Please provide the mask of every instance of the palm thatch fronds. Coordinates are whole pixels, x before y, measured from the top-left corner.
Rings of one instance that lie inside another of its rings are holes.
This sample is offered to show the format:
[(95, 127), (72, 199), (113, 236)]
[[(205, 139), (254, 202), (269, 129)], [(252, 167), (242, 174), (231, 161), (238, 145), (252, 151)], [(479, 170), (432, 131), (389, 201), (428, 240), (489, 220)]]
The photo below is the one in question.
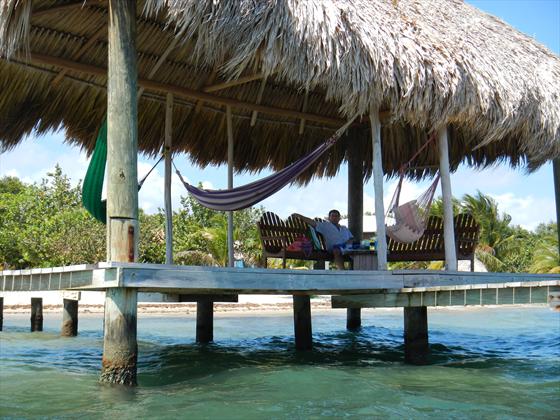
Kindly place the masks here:
[[(323, 141), (350, 115), (358, 112), (366, 116), (373, 107), (383, 110), (383, 148), (384, 172), (391, 176), (427, 140), (428, 132), (446, 125), (450, 128), (452, 170), (462, 162), (481, 167), (506, 160), (514, 166), (527, 164), (531, 169), (560, 154), (560, 59), (543, 46), (499, 20), (459, 0), (274, 0), (217, 1), (213, 0), (147, 0), (138, 2), (138, 83), (147, 89), (139, 101), (139, 148), (147, 154), (158, 154), (163, 144), (165, 92), (175, 93), (173, 150), (188, 153), (193, 161), (202, 166), (226, 162), (225, 104), (228, 100), (234, 109), (235, 169), (256, 171), (266, 167), (281, 169)], [(3, 150), (15, 146), (27, 133), (65, 127), (68, 139), (92, 151), (96, 131), (106, 111), (107, 5), (105, 1), (1, 0), (0, 13), (0, 139)], [(366, 117), (329, 154), (299, 180), (304, 183), (314, 176), (333, 176), (346, 158), (348, 141), (363, 142), (365, 177), (371, 174), (371, 148)], [(437, 148), (429, 148), (419, 157), (411, 176), (419, 178), (429, 175), (437, 164)]]

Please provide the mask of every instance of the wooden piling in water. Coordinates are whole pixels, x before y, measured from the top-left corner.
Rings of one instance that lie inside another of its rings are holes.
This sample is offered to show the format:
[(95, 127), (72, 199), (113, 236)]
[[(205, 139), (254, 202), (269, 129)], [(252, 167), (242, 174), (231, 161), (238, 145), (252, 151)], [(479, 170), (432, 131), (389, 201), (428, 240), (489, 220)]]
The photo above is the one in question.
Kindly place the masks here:
[(104, 337), (101, 382), (113, 383), (127, 385), (137, 385), (137, 293), (136, 289), (120, 288), (111, 288), (106, 291), (104, 326)]
[(4, 330), (3, 329), (3, 297), (0, 297), (0, 331)]
[(428, 363), (430, 354), (428, 334), (427, 307), (423, 306), (421, 307), (404, 307), (404, 333), (405, 355), (405, 363), (420, 365)]
[(306, 295), (293, 295), (294, 330), (295, 334), (295, 344), (296, 350), (312, 350), (312, 328), (311, 313), (310, 296)]
[(63, 314), (61, 332), (61, 336), (70, 337), (77, 336), (78, 326), (78, 300), (65, 298), (63, 301)]
[[(138, 145), (136, 35), (136, 2), (109, 0), (107, 99), (107, 231), (107, 257), (109, 261), (124, 262), (135, 262), (137, 258), (139, 233), (138, 214), (137, 153)], [(106, 290), (104, 325), (104, 342), (102, 366), (100, 381), (104, 382), (128, 385), (137, 385), (137, 290), (133, 288), (111, 288)]]
[(42, 298), (31, 298), (31, 332), (38, 331), (43, 331), (43, 307), (42, 302), (43, 302)]
[(197, 311), (196, 334), (196, 342), (202, 344), (209, 343), (213, 341), (213, 301), (208, 298), (200, 298), (197, 302)]
[(352, 331), (353, 331), (357, 330), (361, 328), (361, 308), (347, 308), (347, 319), (346, 326), (347, 330)]

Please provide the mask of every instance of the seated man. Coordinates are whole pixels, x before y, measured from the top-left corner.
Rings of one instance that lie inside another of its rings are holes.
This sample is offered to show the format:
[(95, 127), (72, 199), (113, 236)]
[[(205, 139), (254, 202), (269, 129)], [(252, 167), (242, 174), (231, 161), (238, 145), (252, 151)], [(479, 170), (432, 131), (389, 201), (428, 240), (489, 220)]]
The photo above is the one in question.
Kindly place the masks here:
[(296, 213), (292, 215), (299, 218), (308, 224), (314, 227), (316, 231), (322, 234), (325, 240), (327, 250), (333, 254), (335, 263), (338, 269), (344, 270), (344, 261), (342, 255), (342, 250), (346, 245), (352, 243), (353, 236), (347, 227), (339, 225), (341, 216), (339, 210), (330, 210), (328, 216), (328, 220), (326, 221), (319, 222)]

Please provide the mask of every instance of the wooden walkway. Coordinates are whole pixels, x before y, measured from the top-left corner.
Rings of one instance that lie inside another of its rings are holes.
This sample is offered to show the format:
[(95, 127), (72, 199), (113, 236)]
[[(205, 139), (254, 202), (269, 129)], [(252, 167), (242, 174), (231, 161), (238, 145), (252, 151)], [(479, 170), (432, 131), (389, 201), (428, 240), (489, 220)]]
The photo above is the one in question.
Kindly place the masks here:
[(480, 273), (419, 270), (415, 271), (329, 271), (246, 269), (163, 265), (132, 263), (98, 263), (100, 264), (25, 270), (5, 270), (0, 273), (1, 292), (22, 291), (78, 290), (104, 290), (116, 287), (135, 288), (143, 292), (157, 292), (181, 294), (223, 295), (232, 294), (276, 294), (333, 295), (332, 302), (334, 308), (391, 307), (425, 306), (527, 304), (549, 302), (551, 296), (560, 294), (560, 276), (543, 274)]

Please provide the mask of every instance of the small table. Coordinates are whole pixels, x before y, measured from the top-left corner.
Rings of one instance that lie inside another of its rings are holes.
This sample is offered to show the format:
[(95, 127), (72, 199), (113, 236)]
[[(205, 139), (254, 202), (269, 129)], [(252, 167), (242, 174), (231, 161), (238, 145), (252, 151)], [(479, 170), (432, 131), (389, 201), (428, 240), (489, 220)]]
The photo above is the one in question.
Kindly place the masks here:
[(348, 250), (345, 254), (352, 258), (353, 262), (353, 270), (378, 270), (378, 262), (377, 253), (375, 250), (359, 249), (354, 250)]

